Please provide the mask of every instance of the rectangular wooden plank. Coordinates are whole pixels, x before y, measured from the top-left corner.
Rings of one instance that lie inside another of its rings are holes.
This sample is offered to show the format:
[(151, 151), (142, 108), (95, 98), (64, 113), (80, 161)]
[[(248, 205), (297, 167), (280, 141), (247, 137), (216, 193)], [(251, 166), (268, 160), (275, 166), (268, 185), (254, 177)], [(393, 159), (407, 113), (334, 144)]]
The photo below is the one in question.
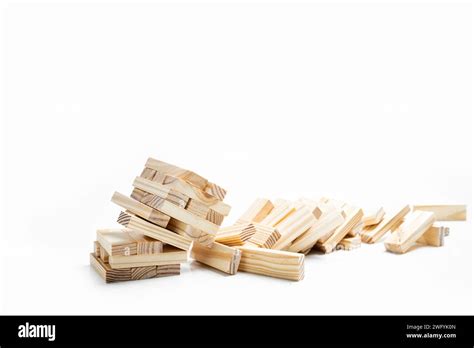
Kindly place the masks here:
[(414, 205), (413, 210), (425, 211), (429, 211), (434, 213), (437, 221), (466, 221), (466, 215), (467, 209), (466, 205)]
[(131, 235), (132, 230), (128, 229), (99, 229), (96, 233), (97, 242), (104, 248), (109, 255), (137, 255), (137, 242)]
[(281, 235), (277, 242), (272, 246), (272, 249), (277, 249), (282, 250), (289, 246), (292, 242), (302, 234), (307, 231), (310, 227), (316, 223), (316, 218), (305, 206), (301, 206), (292, 213), (286, 218), (276, 225), (277, 230)]
[(260, 224), (255, 222), (251, 224), (255, 227), (255, 231), (251, 237), (244, 245), (247, 243), (249, 243), (255, 246), (265, 248), (272, 248), (282, 235), (279, 232), (275, 227), (271, 227)]
[(444, 226), (440, 226), (435, 224), (429, 228), (416, 242), (419, 244), (423, 245), (439, 247), (444, 245), (444, 239), (446, 235), (446, 231), (450, 229), (449, 228)]
[(147, 236), (163, 242), (174, 246), (183, 250), (190, 250), (192, 246), (193, 241), (188, 237), (184, 237), (178, 234), (153, 224), (147, 221), (133, 215), (125, 212), (121, 212), (117, 221), (119, 223), (124, 226), (135, 230), (142, 233)]
[(241, 271), (264, 275), (277, 278), (299, 281), (304, 278), (304, 255), (302, 254), (277, 250), (252, 247), (247, 247), (242, 246), (237, 247), (242, 253), (239, 269)]
[(282, 221), (292, 213), (295, 211), (295, 207), (291, 203), (287, 203), (283, 202), (277, 206), (264, 218), (259, 222), (263, 225), (271, 226), (275, 226)]
[(215, 238), (215, 241), (226, 245), (231, 246), (243, 245), (246, 241), (250, 239), (256, 231), (255, 224), (247, 222), (245, 223), (237, 224), (230, 226), (221, 228)]
[(343, 250), (347, 251), (355, 249), (360, 247), (361, 245), (361, 239), (360, 235), (358, 235), (351, 237), (347, 237), (341, 240), (337, 246), (336, 245), (336, 250)]
[(193, 185), (200, 189), (205, 190), (208, 184), (208, 180), (192, 171), (184, 169), (179, 167), (150, 157), (147, 161), (145, 166), (154, 170), (160, 173), (176, 177), (181, 179), (188, 183)]
[[(167, 193), (147, 187), (146, 185), (142, 185), (140, 182), (136, 183), (134, 182), (135, 185), (131, 195), (132, 198), (142, 203), (152, 207), (158, 202), (162, 200), (166, 200), (182, 208), (185, 208), (189, 200), (189, 197), (176, 191), (175, 192), (177, 193), (173, 194)], [(148, 192), (147, 189), (151, 190), (160, 194), (157, 194)], [(175, 191), (170, 189), (169, 191)]]
[(389, 231), (393, 229), (410, 211), (409, 205), (405, 205), (400, 209), (392, 213), (391, 215), (385, 216), (379, 224), (372, 226), (365, 227), (361, 233), (361, 237), (363, 242), (368, 243), (374, 243), (376, 242)]
[(207, 205), (211, 209), (222, 215), (227, 216), (231, 210), (230, 206), (216, 198), (205, 192), (201, 191), (178, 178), (176, 178), (164, 175), (155, 175), (152, 180), (142, 177), (137, 177), (134, 181), (133, 186), (148, 192), (160, 196), (177, 192), (185, 196), (189, 199), (195, 199)]
[(189, 199), (189, 200), (185, 208), (188, 211), (196, 216), (207, 220), (207, 216), (210, 209), (209, 207), (198, 200), (193, 199)]
[(339, 243), (348, 233), (362, 218), (363, 214), (362, 209), (358, 208), (357, 209), (351, 210), (350, 214), (346, 216), (344, 223), (339, 226), (336, 229), (326, 241), (317, 243), (316, 246), (317, 249), (325, 253), (329, 253), (333, 251)]
[(304, 233), (295, 240), (292, 243), (287, 250), (294, 252), (306, 251), (314, 246), (320, 238), (329, 234), (337, 228), (344, 223), (345, 219), (340, 212), (336, 210), (332, 210), (331, 212), (321, 218), (312, 226)]
[(215, 183), (208, 182), (205, 189), (203, 190), (207, 193), (221, 200), (221, 201), (225, 198), (227, 191)]
[(267, 199), (261, 198), (257, 198), (243, 214), (239, 218), (237, 221), (237, 224), (248, 222), (260, 222), (272, 211), (274, 207), (271, 201)]
[(207, 220), (219, 226), (221, 226), (224, 220), (225, 216), (211, 209), (210, 208), (206, 216), (206, 220)]
[[(161, 227), (166, 227), (169, 221), (170, 216), (164, 212), (150, 207), (133, 199), (122, 194), (117, 192), (115, 192), (112, 197), (111, 201), (123, 208), (131, 212), (136, 215), (141, 217)], [(173, 205), (172, 204), (168, 202), (169, 205)]]
[(383, 207), (379, 207), (378, 209), (371, 211), (367, 213), (364, 210), (364, 215), (362, 219), (362, 221), (364, 224), (364, 226), (368, 226), (375, 225), (381, 222), (385, 214)]
[(384, 242), (386, 250), (396, 253), (406, 253), (427, 230), (432, 226), (435, 221), (435, 215), (433, 212), (425, 211), (413, 211), (405, 220), (389, 237), (385, 243)]
[(189, 238), (204, 246), (208, 247), (212, 244), (214, 240), (214, 236), (206, 233), (202, 231), (184, 223), (176, 219), (171, 218), (167, 228), (168, 229), (184, 237)]
[(191, 253), (191, 257), (197, 261), (211, 267), (231, 275), (236, 274), (238, 269), (241, 257), (241, 251), (217, 242), (213, 242), (210, 248), (205, 247), (197, 243), (194, 244)]
[(128, 256), (110, 256), (108, 261), (112, 269), (139, 267), (173, 264), (183, 263), (187, 261), (187, 252), (169, 245), (166, 245), (161, 253), (153, 254), (147, 254)]

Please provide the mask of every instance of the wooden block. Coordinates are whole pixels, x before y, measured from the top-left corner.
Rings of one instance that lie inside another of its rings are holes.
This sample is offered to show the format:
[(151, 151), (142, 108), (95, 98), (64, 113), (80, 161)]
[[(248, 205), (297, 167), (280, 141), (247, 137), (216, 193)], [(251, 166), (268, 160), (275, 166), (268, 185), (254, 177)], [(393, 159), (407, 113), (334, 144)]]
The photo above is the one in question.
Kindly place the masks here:
[(153, 207), (155, 201), (159, 202), (162, 200), (166, 200), (170, 202), (175, 204), (181, 208), (185, 208), (187, 204), (190, 199), (189, 197), (175, 190), (161, 186), (155, 185), (150, 185), (148, 180), (141, 178), (136, 178), (133, 183), (134, 187), (131, 197), (138, 201)]
[(389, 237), (385, 243), (385, 248), (389, 251), (396, 253), (404, 253), (409, 250), (424, 233), (432, 226), (435, 221), (435, 215), (433, 212), (423, 211), (414, 211), (404, 221)]
[(106, 263), (110, 262), (109, 261), (109, 256), (108, 254), (103, 247), (100, 246), (99, 249), (99, 258)]
[(337, 228), (344, 223), (345, 219), (340, 212), (336, 210), (332, 210), (331, 212), (321, 218), (308, 230), (296, 239), (292, 243), (287, 250), (294, 252), (298, 252), (303, 251), (307, 253), (316, 243), (320, 238), (325, 236), (329, 234)]
[(168, 229), (184, 237), (189, 238), (195, 241), (204, 246), (210, 247), (214, 240), (214, 236), (208, 234), (202, 231), (184, 223), (178, 220), (171, 218), (167, 228)]
[(247, 242), (256, 246), (264, 248), (272, 248), (281, 236), (279, 232), (275, 227), (271, 227), (263, 225), (256, 223), (252, 223), (255, 228), (255, 232)]
[(304, 255), (302, 254), (276, 250), (251, 247), (245, 247), (241, 246), (237, 247), (242, 253), (239, 269), (241, 271), (264, 275), (279, 278), (298, 281), (304, 279)]
[(189, 199), (188, 203), (185, 208), (186, 210), (195, 215), (199, 217), (207, 220), (208, 213), (210, 210), (210, 208), (204, 204), (197, 200), (191, 199)]
[(414, 205), (413, 210), (425, 211), (429, 211), (434, 213), (437, 221), (466, 221), (466, 205)]
[(147, 236), (171, 245), (183, 250), (190, 250), (192, 246), (192, 242), (191, 238), (181, 236), (173, 232), (148, 222), (129, 213), (121, 212), (117, 221), (119, 223), (124, 226), (142, 233)]
[(444, 238), (446, 235), (446, 230), (449, 230), (449, 228), (442, 226), (436, 225), (432, 225), (416, 242), (419, 244), (423, 245), (439, 247), (444, 245)]
[(375, 225), (381, 222), (385, 214), (383, 207), (381, 207), (376, 210), (368, 213), (364, 213), (364, 215), (362, 219), (362, 221), (364, 224), (364, 226), (368, 226)]
[(203, 190), (207, 193), (208, 193), (213, 196), (219, 198), (217, 199), (223, 200), (225, 197), (227, 192), (226, 191), (226, 190), (216, 184), (209, 182), (208, 183), (205, 189)]
[(341, 240), (337, 246), (336, 245), (336, 250), (345, 250), (347, 251), (355, 249), (360, 247), (361, 245), (361, 239), (360, 235), (357, 235), (353, 237), (347, 237)]
[(260, 223), (263, 225), (271, 226), (275, 226), (286, 218), (292, 213), (295, 211), (295, 207), (290, 203), (281, 203), (272, 210)]
[(346, 237), (347, 233), (362, 219), (363, 214), (362, 209), (358, 208), (358, 209), (351, 210), (351, 212), (345, 219), (344, 223), (339, 226), (334, 232), (326, 241), (322, 242), (318, 242), (316, 245), (317, 249), (326, 253), (332, 252), (343, 238)]
[[(353, 237), (360, 233), (364, 227), (364, 223), (362, 222), (362, 218), (361, 218), (347, 234), (346, 237)], [(354, 212), (358, 210), (360, 208), (350, 205), (351, 204), (346, 204), (342, 210), (342, 211), (345, 215), (345, 218), (350, 215)], [(363, 215), (363, 210), (362, 213)]]
[(109, 264), (104, 262), (91, 253), (90, 256), (90, 264), (103, 279), (108, 283), (122, 281), (136, 280), (143, 279), (154, 278), (173, 275), (180, 275), (180, 264), (146, 267), (129, 268), (119, 269), (112, 269)]
[(115, 192), (111, 199), (114, 203), (138, 216), (143, 218), (161, 227), (166, 227), (168, 223), (170, 218), (169, 214), (159, 211), (131, 198), (117, 192)]
[[(313, 211), (313, 216), (314, 214), (317, 219), (320, 219), (329, 214), (335, 211), (337, 212), (341, 212), (341, 209), (336, 208), (336, 206), (331, 203), (329, 203), (319, 202), (317, 206)], [(345, 218), (345, 212), (343, 217)]]
[(129, 229), (99, 229), (96, 233), (97, 241), (100, 246), (105, 249), (108, 255), (123, 255), (128, 256), (137, 254), (137, 240), (130, 235), (133, 231)]
[[(135, 214), (147, 220), (155, 210), (159, 217), (166, 216), (168, 217), (167, 224), (169, 221), (169, 217), (179, 220), (204, 232), (211, 235), (215, 235), (219, 228), (220, 227), (203, 218), (201, 218), (186, 210), (166, 200), (162, 200), (156, 203), (152, 208), (125, 196), (116, 193), (112, 200), (116, 203)], [(146, 211), (144, 207), (145, 207), (153, 211), (152, 212)], [(135, 205), (140, 204), (140, 209)], [(130, 209), (131, 207), (135, 210)]]
[(94, 241), (94, 254), (96, 257), (100, 257), (100, 245), (98, 241)]
[(216, 212), (210, 208), (206, 216), (206, 220), (207, 220), (219, 226), (221, 226), (223, 222), (225, 216)]
[(187, 252), (169, 245), (165, 245), (161, 253), (153, 254), (147, 254), (128, 256), (110, 256), (108, 262), (113, 269), (117, 269), (139, 267), (144, 267), (162, 265), (174, 264), (178, 264), (183, 263), (187, 261)]
[(302, 206), (294, 212), (275, 226), (281, 235), (277, 242), (273, 245), (272, 249), (282, 250), (287, 247), (297, 238), (311, 227), (317, 221), (315, 217), (305, 206)]
[(243, 245), (246, 241), (250, 239), (256, 231), (255, 224), (250, 223), (246, 223), (238, 224), (226, 227), (221, 228), (216, 236), (215, 241), (226, 245), (231, 246)]
[(252, 204), (245, 212), (237, 221), (237, 224), (248, 222), (260, 222), (271, 212), (274, 207), (271, 201), (267, 199), (261, 198), (257, 198)]
[(361, 233), (361, 237), (363, 242), (368, 243), (373, 243), (377, 242), (380, 238), (395, 227), (410, 211), (410, 207), (407, 205), (388, 216), (385, 216), (379, 224), (371, 226), (365, 227)]
[(362, 231), (365, 225), (363, 221), (362, 220), (358, 222), (347, 235), (349, 237), (354, 237), (361, 234), (359, 233), (363, 232)]
[(201, 191), (178, 178), (175, 178), (170, 176), (154, 174), (153, 181), (143, 177), (137, 177), (133, 184), (136, 187), (148, 192), (159, 196), (173, 192), (178, 192), (184, 195), (189, 199), (195, 199), (200, 201), (205, 204), (211, 209), (222, 215), (227, 216), (231, 210), (230, 206), (216, 198), (205, 192)]
[(168, 163), (151, 158), (147, 158), (146, 167), (155, 170), (160, 173), (176, 177), (181, 179), (188, 183), (193, 185), (200, 189), (205, 190), (208, 184), (208, 180), (197, 174), (193, 172)]
[[(304, 206), (311, 212), (315, 215), (315, 212), (318, 208), (319, 204), (318, 202), (304, 197), (301, 197), (295, 202), (297, 206)], [(318, 218), (317, 215), (316, 218)]]
[(238, 250), (224, 245), (216, 242), (213, 242), (210, 248), (204, 247), (196, 242), (193, 247), (191, 253), (191, 257), (197, 261), (231, 275), (236, 274), (238, 269), (241, 257), (241, 252)]

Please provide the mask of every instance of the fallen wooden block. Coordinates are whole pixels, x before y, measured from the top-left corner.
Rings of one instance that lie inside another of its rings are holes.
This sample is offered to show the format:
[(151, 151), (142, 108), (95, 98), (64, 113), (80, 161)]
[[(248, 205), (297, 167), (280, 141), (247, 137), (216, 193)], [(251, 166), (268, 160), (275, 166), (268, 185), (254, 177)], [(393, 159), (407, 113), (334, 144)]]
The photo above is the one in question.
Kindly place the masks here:
[(263, 225), (257, 223), (253, 223), (255, 230), (254, 234), (251, 237), (244, 245), (248, 243), (255, 246), (265, 248), (272, 248), (282, 235), (279, 232), (275, 227), (271, 227)]
[[(161, 197), (168, 198), (170, 194), (172, 197), (175, 191), (186, 196), (186, 199), (193, 199), (198, 200), (216, 212), (225, 216), (229, 214), (231, 207), (210, 194), (202, 191), (178, 178), (155, 173), (156, 174), (135, 178), (133, 183), (134, 187), (138, 188)], [(154, 180), (149, 179), (150, 177)]]
[(178, 234), (153, 224), (131, 214), (125, 212), (121, 212), (118, 218), (117, 222), (124, 226), (142, 233), (147, 236), (158, 240), (176, 247), (183, 250), (190, 250), (192, 246), (193, 242), (190, 237), (184, 237)]
[(239, 269), (241, 271), (264, 275), (279, 278), (298, 281), (304, 279), (304, 255), (302, 254), (276, 250), (251, 247), (245, 247), (241, 246), (237, 247), (242, 253)]
[[(328, 203), (320, 202), (316, 208), (314, 209), (313, 213), (317, 219), (321, 219), (322, 218), (326, 215), (334, 211), (341, 212), (343, 212), (331, 203)], [(344, 214), (344, 219), (345, 217), (345, 212)]]
[(284, 249), (289, 246), (292, 242), (306, 231), (317, 222), (315, 217), (305, 206), (301, 206), (283, 220), (276, 225), (277, 230), (281, 236), (272, 247), (272, 249), (280, 250)]
[(238, 269), (241, 257), (241, 251), (225, 245), (215, 242), (213, 242), (211, 246), (208, 248), (196, 243), (194, 245), (191, 252), (191, 257), (197, 261), (231, 275), (236, 274)]
[(363, 214), (362, 209), (358, 208), (350, 211), (352, 212), (346, 217), (344, 222), (338, 227), (336, 229), (330, 236), (327, 240), (323, 241), (318, 241), (316, 245), (315, 244), (316, 249), (321, 251), (325, 253), (329, 253), (333, 251), (339, 243), (352, 229), (362, 218)]
[[(351, 229), (347, 232), (346, 237), (354, 237), (359, 234), (362, 230), (364, 226), (364, 225), (361, 218)], [(345, 218), (360, 209), (360, 208), (354, 206), (349, 204), (345, 204), (343, 210), (342, 208), (342, 213), (345, 214)], [(363, 210), (362, 212), (362, 216), (363, 218)]]
[(274, 207), (271, 201), (267, 199), (257, 198), (252, 204), (240, 217), (237, 221), (237, 224), (248, 222), (260, 222), (272, 211)]
[(377, 242), (380, 238), (395, 227), (410, 211), (409, 205), (404, 206), (404, 207), (392, 214), (383, 218), (383, 219), (379, 224), (371, 226), (365, 227), (361, 233), (361, 237), (363, 242), (368, 243), (373, 243)]
[(214, 236), (208, 234), (200, 230), (193, 227), (173, 218), (171, 218), (168, 224), (167, 229), (176, 233), (186, 238), (190, 238), (195, 241), (204, 246), (208, 247), (212, 244), (214, 240)]
[(423, 245), (439, 247), (444, 245), (444, 237), (449, 234), (449, 228), (444, 226), (434, 225), (428, 229), (416, 242), (419, 244)]
[(186, 195), (178, 191), (173, 189), (154, 182), (140, 177), (136, 177), (133, 183), (135, 189), (132, 194), (133, 198), (141, 202), (145, 199), (151, 203), (154, 203), (154, 201), (161, 201), (161, 199), (167, 200), (177, 205), (182, 208), (186, 207), (187, 204), (190, 198)]
[(138, 216), (147, 220), (161, 227), (166, 227), (170, 219), (169, 214), (157, 210), (124, 195), (117, 192), (115, 192), (112, 197), (111, 201), (123, 208)]
[(120, 256), (143, 255), (162, 253), (163, 249), (163, 243), (131, 229), (99, 229), (97, 232), (97, 242), (106, 252), (109, 256)]
[(413, 208), (414, 211), (418, 210), (421, 211), (429, 211), (434, 213), (437, 221), (466, 221), (466, 205), (414, 205)]
[(287, 250), (294, 252), (302, 252), (307, 253), (317, 242), (320, 238), (327, 235), (343, 224), (345, 220), (341, 213), (336, 210), (334, 210), (329, 213), (321, 218), (303, 234), (293, 241)]
[(404, 253), (409, 250), (432, 225), (435, 221), (435, 215), (433, 212), (419, 211), (413, 211), (405, 220), (389, 237), (385, 243), (386, 250), (396, 253)]
[(140, 267), (164, 265), (174, 264), (178, 264), (182, 263), (187, 262), (187, 252), (183, 250), (174, 247), (170, 245), (165, 245), (161, 253), (153, 254), (147, 254), (127, 256), (108, 256), (108, 262), (112, 269), (118, 269)]
[(250, 239), (256, 231), (255, 225), (247, 222), (248, 223), (243, 223), (221, 228), (215, 238), (215, 241), (226, 245), (231, 246), (243, 245), (246, 241)]
[(357, 235), (353, 237), (347, 237), (341, 240), (337, 246), (336, 245), (336, 250), (345, 250), (347, 251), (355, 249), (360, 247), (361, 245), (361, 239), (360, 235)]
[(193, 172), (168, 163), (151, 158), (148, 158), (145, 166), (163, 174), (173, 176), (181, 179), (188, 183), (193, 185), (200, 189), (205, 190), (208, 186), (208, 180), (197, 174)]
[(123, 281), (146, 279), (180, 274), (180, 264), (140, 267), (117, 269), (112, 269), (111, 266), (95, 256), (93, 252), (90, 255), (90, 264), (105, 281), (107, 283)]
[(295, 211), (295, 207), (290, 203), (282, 202), (271, 211), (265, 218), (260, 221), (260, 224), (270, 226), (275, 226), (286, 218)]
[(383, 207), (380, 207), (380, 208), (367, 214), (364, 213), (364, 217), (363, 215), (362, 221), (364, 224), (364, 226), (368, 226), (375, 225), (381, 222), (385, 214)]

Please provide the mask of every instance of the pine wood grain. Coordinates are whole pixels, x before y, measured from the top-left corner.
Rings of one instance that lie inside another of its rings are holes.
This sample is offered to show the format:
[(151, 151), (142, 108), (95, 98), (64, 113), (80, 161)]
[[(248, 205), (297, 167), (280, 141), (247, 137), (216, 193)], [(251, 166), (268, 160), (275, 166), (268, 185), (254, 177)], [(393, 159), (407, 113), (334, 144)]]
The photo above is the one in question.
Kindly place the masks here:
[(421, 245), (432, 246), (439, 247), (444, 245), (444, 239), (447, 234), (448, 227), (442, 226), (435, 224), (429, 228), (416, 242)]
[(414, 205), (413, 210), (425, 211), (429, 211), (434, 213), (437, 221), (466, 221), (466, 213), (467, 209), (466, 205)]
[(192, 246), (192, 242), (191, 238), (182, 236), (178, 234), (148, 222), (138, 217), (126, 212), (121, 212), (118, 218), (117, 222), (124, 226), (142, 233), (147, 236), (163, 242), (174, 246), (183, 250), (190, 250)]
[(237, 221), (237, 224), (248, 222), (260, 222), (272, 211), (274, 207), (271, 201), (267, 199), (261, 198), (257, 198), (249, 207), (239, 218)]
[(241, 271), (264, 275), (279, 278), (298, 281), (304, 279), (304, 255), (302, 254), (276, 250), (242, 246), (237, 247), (242, 253), (239, 269)]
[(253, 236), (256, 231), (255, 224), (254, 224), (248, 222), (244, 223), (237, 224), (221, 228), (215, 238), (215, 241), (229, 246), (233, 246), (242, 245)]
[(305, 206), (301, 206), (283, 220), (276, 225), (277, 230), (281, 235), (277, 242), (272, 246), (272, 249), (277, 249), (281, 250), (287, 247), (297, 238), (305, 232), (312, 226), (317, 222), (315, 217)]
[(226, 246), (220, 243), (213, 242), (210, 248), (208, 248), (196, 243), (193, 247), (191, 253), (191, 257), (197, 261), (211, 267), (232, 275), (236, 274), (238, 269), (241, 257), (241, 252), (238, 250), (231, 247)]
[(174, 247), (170, 245), (165, 245), (161, 253), (153, 254), (145, 254), (129, 256), (110, 256), (108, 262), (112, 269), (117, 269), (139, 267), (155, 266), (159, 265), (178, 264), (183, 263), (187, 261), (187, 252), (183, 250)]
[(409, 205), (407, 205), (396, 211), (390, 215), (386, 215), (379, 224), (365, 227), (361, 233), (361, 237), (363, 242), (368, 243), (374, 243), (376, 242), (389, 231), (393, 229), (410, 211)]
[(361, 245), (361, 239), (360, 235), (355, 235), (357, 236), (350, 237), (346, 237), (340, 241), (336, 247), (336, 250), (345, 250), (347, 251), (355, 249), (360, 247)]
[[(112, 197), (111, 201), (123, 208), (161, 227), (166, 227), (170, 219), (170, 216), (164, 212), (148, 206), (142, 203), (124, 195), (120, 193), (115, 192)], [(172, 205), (171, 202), (167, 204)]]
[(184, 223), (176, 219), (171, 218), (167, 228), (168, 229), (184, 237), (189, 238), (195, 241), (204, 246), (208, 246), (208, 247), (212, 244), (214, 240), (214, 236), (206, 233), (202, 231)]

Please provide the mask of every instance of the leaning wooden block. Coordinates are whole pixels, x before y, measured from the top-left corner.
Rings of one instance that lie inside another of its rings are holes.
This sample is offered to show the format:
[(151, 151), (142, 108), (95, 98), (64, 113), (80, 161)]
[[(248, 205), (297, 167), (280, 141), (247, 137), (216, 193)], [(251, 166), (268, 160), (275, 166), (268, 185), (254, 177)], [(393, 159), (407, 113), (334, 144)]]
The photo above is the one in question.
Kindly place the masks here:
[(241, 252), (238, 250), (228, 246), (215, 242), (213, 242), (210, 248), (204, 247), (196, 242), (193, 247), (191, 253), (191, 257), (197, 261), (231, 275), (236, 274), (238, 269), (241, 257)]
[(316, 243), (320, 238), (329, 234), (337, 228), (344, 223), (345, 219), (339, 211), (334, 210), (329, 213), (320, 219), (304, 233), (295, 240), (292, 243), (287, 250), (294, 252), (308, 252)]
[(246, 241), (250, 239), (256, 231), (255, 225), (247, 222), (248, 223), (243, 223), (221, 228), (215, 238), (215, 241), (226, 245), (231, 246), (243, 245)]
[(362, 219), (362, 221), (364, 224), (364, 226), (368, 226), (375, 225), (381, 222), (385, 214), (383, 207), (381, 207), (376, 210), (368, 213), (364, 213), (364, 215)]
[(146, 279), (180, 274), (180, 264), (173, 265), (169, 265), (145, 267), (141, 267), (118, 269), (112, 269), (109, 264), (104, 262), (91, 253), (90, 256), (90, 264), (96, 271), (107, 283), (123, 281)]
[(375, 243), (384, 235), (389, 231), (393, 229), (410, 211), (409, 205), (404, 206), (404, 207), (390, 215), (385, 217), (379, 224), (371, 226), (364, 228), (361, 234), (362, 241), (366, 243)]
[(225, 197), (227, 192), (226, 191), (226, 190), (214, 183), (208, 182), (204, 191), (215, 197), (216, 197), (221, 200), (223, 200)]
[[(141, 202), (145, 199), (152, 202), (155, 200), (159, 200), (164, 199), (169, 201), (177, 205), (182, 208), (186, 206), (190, 198), (184, 194), (178, 191), (146, 179), (144, 178), (138, 177), (134, 180), (133, 185), (135, 189), (132, 197), (137, 200)], [(150, 196), (146, 199), (146, 194)]]
[(255, 227), (255, 232), (248, 241), (247, 243), (258, 247), (267, 248), (272, 248), (282, 235), (279, 232), (275, 227), (271, 227), (263, 225), (256, 223), (251, 224)]
[(288, 247), (292, 242), (306, 231), (317, 222), (316, 217), (304, 206), (300, 206), (296, 211), (291, 214), (286, 218), (275, 226), (277, 230), (281, 235), (281, 236), (272, 247), (271, 249), (282, 250)]
[(174, 246), (183, 250), (190, 250), (192, 246), (192, 242), (191, 238), (178, 235), (178, 234), (148, 222), (129, 213), (121, 212), (117, 221), (119, 223), (124, 226), (142, 233), (147, 236), (158, 240), (163, 242)]
[(385, 243), (386, 250), (396, 253), (404, 253), (410, 249), (424, 233), (428, 231), (435, 221), (435, 214), (432, 212), (418, 211), (414, 211), (404, 221), (389, 237)]
[(425, 211), (429, 211), (434, 213), (437, 221), (466, 221), (466, 205), (414, 205), (413, 210)]
[(153, 176), (147, 175), (143, 177), (137, 177), (133, 184), (136, 187), (153, 194), (160, 196), (160, 197), (166, 194), (170, 194), (172, 192), (178, 192), (184, 195), (189, 199), (195, 199), (200, 201), (205, 204), (211, 209), (222, 215), (226, 216), (229, 214), (231, 207), (223, 202), (207, 193), (202, 191), (178, 178), (155, 173)]
[(358, 208), (353, 210), (345, 219), (344, 223), (339, 226), (331, 235), (328, 239), (322, 242), (320, 241), (316, 244), (316, 248), (321, 251), (325, 253), (329, 253), (333, 251), (339, 243), (353, 228), (362, 218), (363, 214), (362, 209)]
[[(364, 225), (361, 218), (349, 231), (346, 236), (347, 237), (353, 237), (359, 234), (362, 230), (364, 226)], [(346, 217), (351, 215), (352, 214), (356, 211), (360, 209), (360, 208), (354, 206), (349, 204), (345, 204), (343, 210), (342, 208), (342, 212), (345, 216)], [(363, 210), (362, 212), (362, 218), (363, 216)]]
[(112, 197), (111, 201), (115, 203), (121, 207), (161, 227), (166, 227), (169, 221), (170, 217), (168, 214), (162, 212), (148, 206), (122, 194), (115, 192)]
[(156, 240), (134, 230), (123, 228), (125, 229), (101, 229), (97, 230), (97, 240), (99, 244), (106, 252), (109, 256), (121, 256), (140, 255), (157, 254), (162, 252), (163, 248), (163, 242)]
[(449, 233), (449, 229), (448, 227), (436, 225), (435, 224), (427, 230), (416, 242), (419, 244), (423, 245), (434, 246), (439, 247), (444, 245), (444, 237)]
[(336, 245), (336, 250), (345, 250), (347, 251), (355, 249), (360, 247), (361, 245), (361, 239), (360, 235), (357, 235), (353, 237), (347, 237), (341, 240), (337, 246)]
[(290, 203), (282, 202), (277, 206), (263, 219), (259, 222), (263, 225), (271, 226), (275, 226), (286, 218), (295, 211), (295, 206)]
[(267, 199), (261, 198), (257, 198), (242, 216), (237, 220), (237, 224), (248, 222), (260, 222), (271, 212), (274, 207), (271, 201)]
[(195, 241), (204, 246), (210, 247), (214, 240), (214, 236), (208, 234), (202, 231), (184, 223), (176, 219), (171, 218), (167, 228), (168, 229), (186, 238), (190, 238)]
[(244, 247), (237, 247), (242, 253), (239, 269), (241, 271), (264, 275), (279, 278), (298, 281), (303, 279), (304, 275), (304, 255), (302, 254), (276, 250), (253, 247)]
[(147, 158), (146, 167), (153, 169), (160, 173), (176, 177), (181, 179), (203, 190), (205, 190), (208, 184), (208, 180), (197, 174), (193, 172), (168, 163), (151, 158)]
[(165, 245), (161, 253), (153, 254), (147, 254), (128, 256), (109, 256), (109, 263), (112, 269), (118, 269), (140, 267), (153, 266), (173, 264), (178, 264), (182, 263), (187, 262), (187, 252), (183, 250), (174, 247), (170, 245)]

